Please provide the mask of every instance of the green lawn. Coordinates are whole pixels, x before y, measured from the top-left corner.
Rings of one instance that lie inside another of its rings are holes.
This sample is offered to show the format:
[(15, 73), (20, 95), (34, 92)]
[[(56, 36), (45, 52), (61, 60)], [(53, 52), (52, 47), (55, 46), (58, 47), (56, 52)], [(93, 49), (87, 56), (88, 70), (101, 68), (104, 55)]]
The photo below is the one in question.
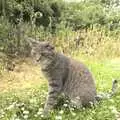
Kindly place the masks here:
[[(0, 120), (39, 120), (44, 119), (42, 114), (42, 109), (44, 105), (46, 96), (47, 96), (47, 84), (46, 80), (42, 80), (45, 78), (40, 74), (39, 76), (39, 69), (29, 64), (25, 64), (24, 63), (23, 68), (25, 67), (26, 69), (20, 72), (11, 73), (3, 72), (1, 76), (0, 80), (1, 88), (4, 83), (4, 92), (0, 87)], [(51, 112), (50, 117), (47, 119), (52, 120), (119, 120), (120, 118), (120, 60), (119, 58), (117, 59), (113, 59), (107, 60), (109, 59), (102, 60), (86, 59), (82, 59), (82, 60), (89, 68), (92, 72), (96, 80), (97, 91), (100, 92), (109, 92), (111, 88), (112, 80), (114, 79), (118, 79), (118, 90), (116, 94), (110, 99), (102, 101), (94, 107), (90, 108), (84, 108), (79, 110), (73, 109), (75, 108), (70, 108), (66, 100), (66, 103), (60, 108)], [(8, 81), (7, 80), (3, 82), (4, 78), (8, 79), (9, 76), (10, 83), (11, 81), (10, 85), (7, 85)], [(30, 66), (30, 70), (26, 71)], [(20, 80), (24, 77), (24, 81)], [(21, 86), (21, 82), (25, 83)], [(32, 74), (31, 78), (28, 76)], [(9, 89), (10, 86), (13, 89)], [(19, 78), (17, 76), (20, 74)], [(76, 58), (79, 59), (81, 58)], [(8, 74), (10, 75), (5, 75)]]

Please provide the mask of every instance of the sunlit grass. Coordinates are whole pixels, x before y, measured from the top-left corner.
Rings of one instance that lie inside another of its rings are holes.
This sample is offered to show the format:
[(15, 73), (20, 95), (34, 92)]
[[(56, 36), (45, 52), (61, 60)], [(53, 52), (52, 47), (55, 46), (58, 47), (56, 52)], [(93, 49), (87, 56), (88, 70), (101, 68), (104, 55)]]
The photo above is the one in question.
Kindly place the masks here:
[[(27, 61), (23, 62), (16, 67), (15, 71), (7, 73), (5, 70), (2, 74), (2, 80), (1, 78), (0, 83), (1, 87), (4, 83), (5, 85), (2, 90), (0, 87), (0, 120), (27, 120), (39, 120), (43, 119), (43, 117), (42, 112), (45, 101), (47, 94), (47, 82), (40, 71), (39, 66), (34, 66), (30, 60), (25, 60)], [(50, 120), (103, 120), (114, 120), (120, 117), (120, 112), (119, 114), (120, 106), (120, 94), (119, 89), (120, 91), (120, 85), (118, 85), (118, 91), (115, 96), (108, 100), (101, 101), (96, 107), (90, 108), (77, 110), (71, 107), (69, 109), (69, 106), (67, 102), (57, 110), (52, 111), (50, 115)], [(120, 64), (119, 59), (120, 58), (114, 59), (96, 60), (92, 58), (87, 58), (80, 56), (82, 55), (78, 55), (73, 57), (76, 58), (74, 59), (80, 60), (88, 66), (88, 67), (92, 72), (95, 78), (98, 92), (106, 92), (110, 91), (112, 82), (112, 79), (118, 79), (118, 82), (120, 77), (120, 73), (118, 64)], [(9, 84), (9, 80), (11, 80), (11, 84)]]
[[(84, 63), (90, 70), (94, 76), (97, 89), (98, 93), (101, 92), (108, 92), (111, 90), (112, 80), (117, 79), (118, 81), (118, 88), (117, 93), (113, 97), (108, 100), (101, 101), (100, 103), (95, 106), (95, 107), (77, 110), (69, 106), (67, 101), (59, 108), (51, 112), (49, 120), (119, 120), (120, 116), (120, 83), (120, 57), (119, 59), (120, 53), (120, 47), (119, 37), (111, 37), (110, 35), (106, 35), (105, 31), (97, 31), (97, 29), (91, 30), (78, 32), (74, 32), (69, 30), (58, 32), (56, 36), (49, 40), (56, 46), (57, 51), (63, 52), (64, 54)], [(44, 119), (42, 112), (47, 94), (48, 86), (47, 81), (40, 71), (39, 65), (34, 65), (31, 59), (25, 59), (23, 60), (19, 59), (14, 61), (17, 63), (14, 71), (7, 71), (3, 69), (0, 63), (0, 120), (39, 120)], [(84, 40), (84, 44), (79, 44), (77, 47), (75, 40), (76, 36), (80, 36)]]

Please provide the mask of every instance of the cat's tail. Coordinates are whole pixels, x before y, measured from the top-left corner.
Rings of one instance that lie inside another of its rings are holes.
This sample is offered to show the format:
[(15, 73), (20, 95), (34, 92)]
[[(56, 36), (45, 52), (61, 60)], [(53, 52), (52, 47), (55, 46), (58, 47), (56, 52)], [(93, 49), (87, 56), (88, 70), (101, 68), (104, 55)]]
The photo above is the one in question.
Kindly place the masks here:
[(95, 97), (97, 102), (98, 101), (105, 99), (108, 99), (112, 97), (116, 92), (117, 91), (118, 81), (117, 80), (113, 80), (112, 85), (111, 92), (109, 93), (101, 93), (99, 94)]

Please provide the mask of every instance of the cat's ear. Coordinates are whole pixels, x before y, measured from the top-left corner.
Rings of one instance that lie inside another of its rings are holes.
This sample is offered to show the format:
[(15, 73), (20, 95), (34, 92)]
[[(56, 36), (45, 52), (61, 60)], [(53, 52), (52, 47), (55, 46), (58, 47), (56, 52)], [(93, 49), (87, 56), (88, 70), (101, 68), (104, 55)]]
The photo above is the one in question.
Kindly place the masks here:
[(31, 48), (32, 47), (36, 47), (39, 43), (40, 42), (36, 40), (31, 38), (27, 38), (27, 41)]

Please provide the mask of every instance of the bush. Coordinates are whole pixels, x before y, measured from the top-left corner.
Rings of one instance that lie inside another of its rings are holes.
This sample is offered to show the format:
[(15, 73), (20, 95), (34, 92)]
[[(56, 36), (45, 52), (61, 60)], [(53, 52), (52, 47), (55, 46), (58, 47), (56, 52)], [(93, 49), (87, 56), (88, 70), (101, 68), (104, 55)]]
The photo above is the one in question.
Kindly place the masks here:
[[(1, 1), (0, 6), (0, 15), (7, 15), (8, 18), (11, 23), (15, 25), (19, 24), (19, 23), (21, 19), (25, 22), (31, 22), (31, 20), (35, 19), (35, 21), (34, 21), (36, 26), (40, 26), (41, 25), (46, 29), (48, 27), (49, 27), (51, 21), (51, 24), (54, 24), (50, 26), (52, 26), (52, 27), (56, 25), (56, 24), (60, 22), (59, 16), (60, 18), (61, 16), (61, 11), (62, 11), (60, 2), (53, 1), (53, 0), (52, 1), (46, 0), (48, 1), (38, 0), (29, 0), (31, 1), (25, 0), (11, 0), (9, 1), (5, 1), (7, 2)], [(3, 12), (4, 10), (4, 14)], [(56, 22), (55, 20), (56, 18)], [(41, 14), (38, 14), (39, 13)]]

